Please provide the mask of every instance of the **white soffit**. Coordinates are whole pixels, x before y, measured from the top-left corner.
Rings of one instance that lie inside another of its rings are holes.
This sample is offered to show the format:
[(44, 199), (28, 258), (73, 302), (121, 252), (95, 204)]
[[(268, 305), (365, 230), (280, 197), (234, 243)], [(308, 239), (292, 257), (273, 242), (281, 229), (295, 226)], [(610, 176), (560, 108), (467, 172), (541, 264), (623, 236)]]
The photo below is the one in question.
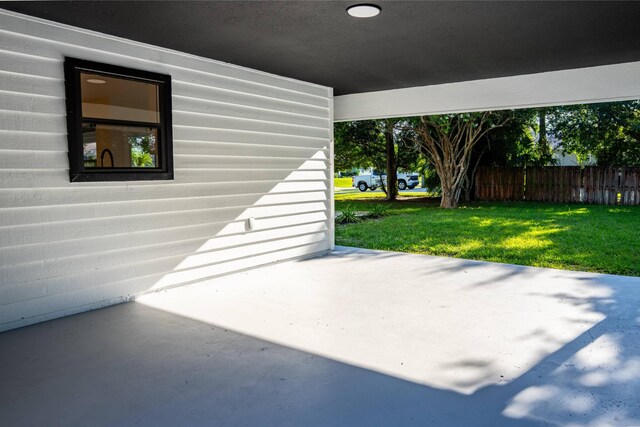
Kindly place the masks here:
[(640, 61), (620, 64), (558, 71), (472, 81), (336, 96), (334, 100), (334, 121), (360, 120), (390, 117), (400, 117), (460, 112), (510, 109), (544, 106), (640, 99)]

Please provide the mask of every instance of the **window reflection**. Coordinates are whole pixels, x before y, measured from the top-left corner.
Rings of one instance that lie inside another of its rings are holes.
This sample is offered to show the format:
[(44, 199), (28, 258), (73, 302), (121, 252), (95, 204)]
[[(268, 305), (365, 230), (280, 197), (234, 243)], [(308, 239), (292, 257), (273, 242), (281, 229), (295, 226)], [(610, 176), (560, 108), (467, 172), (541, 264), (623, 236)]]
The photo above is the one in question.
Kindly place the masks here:
[(156, 168), (159, 164), (157, 140), (158, 140), (157, 129), (137, 126), (123, 126), (87, 123), (83, 123), (83, 159), (85, 168)]
[(82, 101), (82, 117), (89, 118), (142, 122), (156, 124), (160, 122), (159, 105), (159, 84), (134, 80), (91, 73), (83, 72), (80, 74)]

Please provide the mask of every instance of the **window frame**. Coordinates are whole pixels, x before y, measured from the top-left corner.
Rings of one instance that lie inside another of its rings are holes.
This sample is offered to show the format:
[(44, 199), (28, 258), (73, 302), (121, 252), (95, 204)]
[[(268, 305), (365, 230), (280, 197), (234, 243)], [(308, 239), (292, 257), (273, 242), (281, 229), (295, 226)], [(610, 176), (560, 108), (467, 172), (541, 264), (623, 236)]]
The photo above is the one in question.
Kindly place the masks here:
[[(67, 130), (70, 182), (161, 180), (174, 180), (173, 165), (172, 112), (171, 99), (171, 76), (162, 74), (69, 57), (65, 57), (64, 66), (67, 120)], [(84, 72), (136, 81), (158, 84), (158, 94), (159, 124), (136, 121), (89, 118), (82, 118), (82, 99), (80, 75)], [(98, 124), (107, 124), (119, 126), (145, 126), (157, 129), (159, 165), (153, 168), (117, 168), (113, 167), (103, 168), (85, 168), (84, 164), (83, 141), (83, 121)]]

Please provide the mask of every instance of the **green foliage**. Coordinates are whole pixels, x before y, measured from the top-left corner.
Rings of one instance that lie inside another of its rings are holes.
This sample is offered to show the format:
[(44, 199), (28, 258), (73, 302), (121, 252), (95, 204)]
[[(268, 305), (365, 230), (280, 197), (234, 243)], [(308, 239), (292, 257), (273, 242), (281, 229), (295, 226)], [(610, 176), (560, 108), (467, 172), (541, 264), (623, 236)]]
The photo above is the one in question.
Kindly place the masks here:
[(441, 201), (441, 208), (456, 208), (461, 198), (468, 199), (470, 192), (475, 167), (482, 156), (483, 148), (473, 161), (474, 149), (486, 139), (488, 133), (495, 129), (503, 126), (511, 117), (511, 112), (489, 112), (447, 114), (431, 116), (422, 116), (412, 123), (414, 128), (416, 145), (433, 166), (439, 176), (442, 196)]
[(132, 166), (137, 167), (144, 167), (153, 165), (153, 159), (149, 153), (132, 151), (131, 158)]
[(402, 200), (392, 203), (371, 199), (360, 201), (336, 201), (337, 210), (347, 203), (354, 209), (372, 211), (374, 203), (387, 205), (393, 214), (378, 220), (343, 226), (336, 229), (336, 243), (340, 245), (463, 258), (514, 264), (628, 275), (640, 275), (640, 233), (632, 232), (640, 221), (640, 207), (621, 207), (541, 204), (535, 203), (483, 203), (464, 205), (455, 210), (438, 209), (438, 201), (425, 199)]
[[(427, 116), (423, 116), (421, 119), (432, 125), (430, 129), (432, 132), (440, 132), (443, 134), (449, 134), (464, 125), (468, 125), (470, 129), (476, 129), (482, 125), (480, 118), (484, 116), (486, 113), (478, 112), (470, 112), (468, 113), (455, 113), (435, 115)], [(434, 133), (434, 137), (439, 135)]]
[(524, 109), (520, 110), (496, 112), (497, 115), (509, 115), (509, 120), (501, 127), (495, 129), (486, 135), (484, 140), (475, 147), (472, 162), (479, 160), (479, 164), (485, 166), (509, 166), (513, 167), (524, 166), (544, 166), (551, 163), (552, 156), (549, 148), (543, 149), (539, 146), (539, 138), (535, 138), (539, 131), (539, 109)]
[[(417, 171), (427, 178), (426, 187), (439, 192), (442, 188), (441, 177), (436, 175), (434, 166), (443, 156), (442, 143), (449, 138), (449, 154), (457, 150), (464, 138), (452, 142), (452, 137), (462, 129), (469, 135), (484, 128), (492, 131), (481, 134), (470, 153), (456, 154), (454, 161), (447, 165), (440, 164), (441, 173), (448, 170), (451, 174), (445, 182), (449, 194), (453, 192), (463, 200), (470, 195), (476, 166), (543, 166), (553, 164), (553, 154), (550, 142), (559, 141), (565, 152), (576, 154), (579, 160), (595, 155), (600, 166), (640, 166), (640, 101), (624, 102), (529, 109), (509, 110), (485, 113), (476, 112), (393, 119), (394, 127), (395, 154), (398, 168), (410, 171)], [(355, 167), (372, 167), (382, 171), (386, 170), (386, 160), (384, 130), (387, 123), (384, 119), (354, 122), (338, 123), (335, 128), (336, 142), (335, 158), (337, 171)], [(435, 142), (429, 150), (419, 141), (426, 136), (419, 133), (425, 130)], [(460, 181), (454, 170), (464, 168), (465, 177)], [(458, 188), (449, 188), (451, 182), (460, 182)]]
[(595, 155), (599, 166), (640, 166), (640, 101), (633, 101), (592, 104), (557, 107), (549, 115), (549, 122), (552, 133), (559, 139), (565, 152), (574, 153), (580, 158), (584, 159), (591, 155)]
[(141, 137), (129, 137), (129, 143), (131, 147), (131, 164), (135, 167), (145, 167), (154, 166), (153, 158), (151, 154), (155, 149), (155, 138), (148, 136)]
[(334, 133), (335, 143), (334, 147), (335, 167), (336, 170), (347, 170), (353, 168), (364, 168), (373, 167), (377, 169), (383, 169), (385, 163), (384, 138), (376, 121), (368, 120), (370, 121), (358, 121), (342, 122), (334, 124)]
[(422, 184), (427, 188), (429, 192), (439, 194), (441, 191), (441, 185), (440, 178), (437, 173), (433, 167), (428, 167), (422, 171), (424, 179)]
[[(382, 201), (386, 199), (386, 195), (381, 192), (347, 192), (343, 193), (335, 193), (335, 201), (351, 201), (358, 202), (371, 200), (372, 201)], [(401, 200), (412, 199), (431, 199), (439, 197), (439, 193), (431, 193), (406, 191), (397, 197)]]
[(439, 194), (441, 190), (440, 178), (434, 168), (425, 156), (420, 156), (420, 158), (413, 169), (415, 171), (420, 175), (421, 185), (422, 187), (427, 189), (431, 194)]
[(347, 205), (341, 206), (340, 213), (336, 218), (336, 222), (340, 224), (359, 223), (363, 220), (357, 215), (356, 211), (352, 205), (348, 204)]
[[(364, 120), (362, 121), (340, 122), (334, 125), (334, 142), (335, 170), (344, 171), (354, 168), (372, 168), (382, 171), (386, 170), (386, 151), (384, 133), (387, 124), (387, 120)], [(415, 150), (413, 141), (410, 137), (411, 130), (406, 126), (406, 119), (394, 121), (394, 132), (395, 150), (398, 169), (413, 170), (420, 154)]]
[(396, 153), (398, 170), (402, 170), (412, 172), (417, 170), (420, 164), (424, 162), (424, 157), (420, 154), (420, 150), (416, 147), (415, 143), (414, 132), (410, 125), (409, 119), (399, 121), (395, 129)]
[(389, 211), (389, 205), (377, 204), (376, 204), (370, 209), (369, 213), (369, 217), (372, 218), (380, 218), (388, 215)]
[(369, 209), (363, 209), (367, 214), (363, 216), (359, 215), (354, 207), (350, 204), (341, 204), (340, 212), (335, 221), (339, 224), (353, 224), (362, 222), (364, 218), (371, 219), (381, 218), (389, 215), (389, 206), (384, 204), (376, 203), (371, 205)]

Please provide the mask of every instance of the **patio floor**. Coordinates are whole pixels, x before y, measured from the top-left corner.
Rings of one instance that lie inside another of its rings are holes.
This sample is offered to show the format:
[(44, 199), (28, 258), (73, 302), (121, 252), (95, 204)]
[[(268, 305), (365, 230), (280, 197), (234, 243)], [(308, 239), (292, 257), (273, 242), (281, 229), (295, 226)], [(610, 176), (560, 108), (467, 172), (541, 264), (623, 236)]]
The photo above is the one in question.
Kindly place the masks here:
[(640, 279), (347, 248), (340, 248), (328, 257), (284, 263), (140, 297), (137, 301), (40, 324), (0, 334), (0, 425), (114, 425), (309, 426), (435, 425), (439, 426), (640, 425)]

